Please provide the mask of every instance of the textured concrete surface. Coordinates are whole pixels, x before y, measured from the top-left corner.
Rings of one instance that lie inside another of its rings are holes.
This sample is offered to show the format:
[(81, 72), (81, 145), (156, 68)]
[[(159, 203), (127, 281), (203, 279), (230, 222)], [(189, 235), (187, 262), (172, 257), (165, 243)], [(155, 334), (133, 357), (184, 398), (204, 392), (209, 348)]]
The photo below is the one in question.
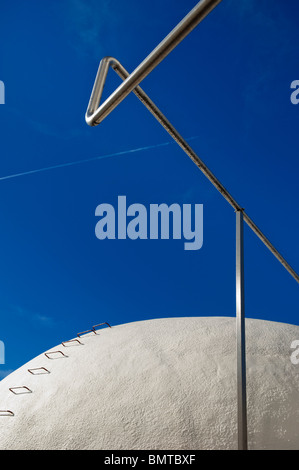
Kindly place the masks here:
[[(235, 319), (228, 317), (188, 317), (149, 320), (120, 325), (84, 335), (81, 339), (82, 346), (75, 342), (56, 346), (51, 351), (59, 350), (68, 356), (53, 355), (51, 360), (42, 354), (12, 373), (0, 382), (0, 410), (12, 410), (15, 416), (0, 416), (0, 449), (156, 449), (160, 450), (235, 449), (237, 440), (236, 417), (236, 388)], [(299, 338), (299, 327), (287, 324), (247, 319), (248, 429), (249, 427), (249, 449), (299, 449), (299, 365), (291, 364), (291, 342)], [(32, 375), (27, 369), (45, 366), (51, 373)], [(32, 392), (17, 390), (18, 395), (12, 394), (9, 387), (27, 386)]]

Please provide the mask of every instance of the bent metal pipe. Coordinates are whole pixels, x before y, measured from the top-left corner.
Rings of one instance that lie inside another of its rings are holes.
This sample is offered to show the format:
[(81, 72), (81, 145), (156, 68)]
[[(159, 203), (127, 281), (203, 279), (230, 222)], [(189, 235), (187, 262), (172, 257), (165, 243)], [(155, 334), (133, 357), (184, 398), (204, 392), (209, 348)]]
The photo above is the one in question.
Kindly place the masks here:
[[(243, 217), (245, 222), (298, 283), (299, 283), (299, 276), (253, 221), (246, 213), (242, 207), (232, 196), (229, 192), (210, 170), (164, 115), (160, 110), (142, 89), (139, 85), (133, 91), (134, 93), (145, 106), (183, 150), (222, 195), (236, 211), (243, 210)], [(124, 81), (130, 76), (129, 72), (125, 69), (119, 61), (112, 57), (106, 57), (101, 60), (96, 77), (92, 95), (88, 107), (86, 114), (86, 122), (91, 125), (91, 116), (96, 114), (91, 111), (96, 109), (99, 104), (107, 75), (110, 65)], [(92, 125), (97, 125), (97, 122)]]

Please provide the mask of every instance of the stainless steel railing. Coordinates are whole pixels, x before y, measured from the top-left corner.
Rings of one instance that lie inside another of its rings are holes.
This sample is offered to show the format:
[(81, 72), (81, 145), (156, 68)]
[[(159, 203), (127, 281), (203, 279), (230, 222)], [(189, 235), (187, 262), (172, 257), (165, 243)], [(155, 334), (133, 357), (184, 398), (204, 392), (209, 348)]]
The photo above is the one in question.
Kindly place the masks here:
[[(299, 284), (299, 276), (263, 233), (246, 213), (242, 207), (209, 169), (159, 109), (141, 88), (138, 85), (133, 91), (134, 93), (158, 121), (204, 174), (234, 209), (236, 211), (242, 210), (244, 219), (247, 224), (293, 277)], [(108, 98), (102, 106), (98, 107), (99, 105), (107, 74), (110, 66), (124, 80), (123, 84), (125, 84), (127, 79), (130, 75), (117, 59), (110, 57), (106, 57), (101, 60), (86, 115), (86, 121), (89, 125), (94, 126), (98, 124), (98, 112), (113, 94)], [(104, 119), (101, 117), (100, 123)]]
[(87, 124), (94, 126), (100, 123), (127, 95), (155, 68), (211, 11), (222, 0), (201, 0), (186, 16), (165, 38), (146, 58), (107, 99), (98, 109), (99, 96), (102, 91), (102, 85), (101, 81), (96, 81), (92, 92), (86, 115), (86, 120)]
[[(207, 15), (219, 4), (221, 0), (201, 0), (190, 12), (146, 58), (130, 75), (119, 61), (111, 57), (106, 57), (101, 60), (88, 106), (85, 118), (88, 125), (96, 126), (132, 91), (191, 159), (234, 209), (236, 213), (236, 323), (237, 345), (237, 395), (238, 417), (238, 449), (247, 449), (247, 421), (246, 388), (245, 332), (244, 272), (243, 219), (247, 224), (299, 284), (299, 276), (246, 213), (242, 207), (209, 169), (159, 109), (141, 88), (139, 84)], [(103, 90), (109, 67), (110, 67), (125, 81), (100, 105)]]

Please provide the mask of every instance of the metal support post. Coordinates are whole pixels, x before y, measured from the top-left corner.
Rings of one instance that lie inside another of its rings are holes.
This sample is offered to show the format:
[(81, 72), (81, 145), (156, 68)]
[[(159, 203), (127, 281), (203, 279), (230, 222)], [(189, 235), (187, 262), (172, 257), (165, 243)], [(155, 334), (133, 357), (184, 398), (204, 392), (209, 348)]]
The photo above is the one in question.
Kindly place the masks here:
[(243, 210), (237, 210), (236, 213), (236, 316), (237, 350), (237, 397), (238, 441), (238, 450), (247, 450), (247, 421), (246, 376), (245, 329), (245, 314), (244, 291), (244, 255), (243, 232)]

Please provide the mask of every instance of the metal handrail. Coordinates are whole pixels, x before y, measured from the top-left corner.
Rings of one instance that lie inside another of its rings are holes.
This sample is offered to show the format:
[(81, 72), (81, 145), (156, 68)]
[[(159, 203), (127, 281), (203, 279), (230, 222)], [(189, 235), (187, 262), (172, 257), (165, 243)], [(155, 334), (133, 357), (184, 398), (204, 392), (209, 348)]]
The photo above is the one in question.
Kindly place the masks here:
[(222, 0), (201, 0), (165, 38), (146, 58), (127, 78), (109, 97), (98, 109), (99, 97), (102, 93), (101, 82), (95, 82), (90, 99), (86, 115), (86, 122), (91, 126), (96, 126), (137, 86), (169, 53), (202, 21)]
[[(159, 109), (138, 85), (166, 56), (188, 33), (211, 11), (219, 4), (221, 0), (201, 0), (191, 11), (130, 75), (117, 59), (110, 57), (104, 57), (100, 63), (85, 117), (87, 124), (91, 126), (96, 126), (132, 91), (164, 128), (235, 210), (236, 214), (236, 323), (237, 345), (237, 395), (238, 417), (238, 449), (247, 450), (247, 418), (246, 385), (245, 330), (244, 276), (243, 229), (243, 219), (247, 224), (296, 281), (299, 283), (299, 276), (242, 208), (172, 125)], [(106, 100), (101, 106), (100, 102), (107, 75), (110, 65), (124, 81)]]
[[(229, 192), (184, 139), (160, 110), (142, 89), (139, 85), (133, 91), (134, 93), (145, 106), (196, 165), (235, 210), (236, 211), (242, 211), (244, 220), (252, 230), (297, 282), (299, 283), (299, 276), (295, 271), (269, 240), (246, 213), (242, 206), (237, 202)], [(98, 90), (96, 95), (93, 91), (88, 107), (86, 115), (86, 121), (89, 125), (92, 121), (94, 126), (98, 125), (96, 118), (96, 111), (91, 115), (91, 110), (98, 107), (107, 75), (110, 66), (125, 82), (130, 75), (118, 60), (112, 57), (104, 57), (101, 61), (95, 81), (94, 89)], [(98, 109), (100, 111), (101, 105)]]

